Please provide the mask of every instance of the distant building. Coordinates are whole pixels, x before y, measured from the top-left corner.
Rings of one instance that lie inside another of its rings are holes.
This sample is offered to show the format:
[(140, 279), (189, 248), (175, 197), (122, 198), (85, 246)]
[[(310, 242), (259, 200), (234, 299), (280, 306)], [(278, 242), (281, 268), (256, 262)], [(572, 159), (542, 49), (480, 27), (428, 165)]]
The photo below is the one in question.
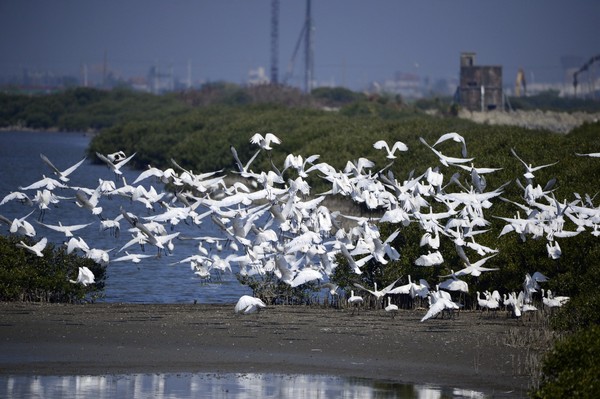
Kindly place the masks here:
[(474, 111), (503, 110), (502, 66), (479, 66), (475, 65), (475, 53), (469, 52), (461, 53), (460, 64), (460, 77), (459, 86), (457, 92), (458, 101), (461, 106), (469, 110)]

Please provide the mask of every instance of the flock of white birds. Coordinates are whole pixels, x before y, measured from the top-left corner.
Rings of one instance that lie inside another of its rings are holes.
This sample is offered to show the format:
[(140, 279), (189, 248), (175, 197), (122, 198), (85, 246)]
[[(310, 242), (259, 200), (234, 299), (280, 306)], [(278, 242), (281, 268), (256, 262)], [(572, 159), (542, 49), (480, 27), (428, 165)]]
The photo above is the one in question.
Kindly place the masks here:
[[(121, 151), (96, 155), (114, 172), (115, 180), (100, 180), (97, 187), (69, 186), (70, 177), (86, 159), (62, 171), (45, 156), (40, 157), (56, 178), (46, 176), (5, 196), (0, 203), (19, 201), (39, 210), (37, 227), (28, 220), (35, 210), (11, 220), (0, 215), (12, 234), (41, 238), (32, 247), (21, 241), (18, 246), (41, 258), (48, 240), (38, 230), (50, 229), (64, 233), (68, 253), (76, 252), (103, 265), (118, 262), (141, 263), (144, 258), (166, 254), (175, 256), (180, 233), (176, 229), (182, 222), (199, 226), (215, 224), (220, 235), (188, 237), (198, 241), (197, 251), (173, 263), (187, 263), (198, 278), (207, 280), (216, 274), (236, 272), (246, 276), (260, 276), (272, 272), (283, 282), (294, 288), (315, 280), (329, 288), (332, 295), (339, 295), (338, 287), (328, 282), (341, 256), (358, 276), (366, 262), (388, 263), (403, 256), (392, 242), (405, 225), (417, 223), (423, 231), (421, 241), (422, 255), (413, 260), (415, 265), (429, 267), (445, 263), (440, 249), (440, 240), (451, 240), (464, 264), (432, 289), (425, 280), (397, 286), (397, 281), (381, 290), (355, 285), (358, 290), (370, 293), (379, 301), (387, 295), (404, 294), (428, 298), (430, 306), (422, 321), (436, 316), (445, 310), (459, 309), (460, 305), (452, 300), (448, 291), (469, 292), (468, 284), (459, 277), (499, 271), (483, 265), (499, 251), (476, 242), (478, 235), (485, 233), (490, 223), (486, 216), (495, 201), (509, 201), (501, 196), (505, 185), (488, 190), (485, 176), (499, 168), (475, 166), (462, 136), (456, 133), (443, 134), (432, 146), (421, 137), (421, 142), (437, 156), (439, 163), (420, 174), (411, 173), (405, 179), (395, 176), (391, 167), (399, 154), (410, 149), (401, 141), (391, 145), (380, 139), (373, 147), (384, 152), (390, 163), (382, 169), (375, 168), (375, 163), (365, 158), (347, 162), (342, 171), (320, 161), (318, 156), (287, 155), (281, 169), (271, 160), (271, 170), (254, 172), (252, 162), (262, 153), (271, 158), (271, 150), (282, 141), (271, 133), (255, 133), (249, 142), (259, 148), (244, 164), (232, 145), (231, 150), (237, 169), (234, 180), (221, 171), (196, 174), (172, 160), (172, 168), (162, 169), (150, 167), (129, 184), (122, 176), (122, 169), (136, 154), (126, 155)], [(513, 217), (498, 217), (506, 223), (500, 234), (517, 234), (523, 239), (542, 238), (547, 240), (548, 256), (556, 260), (562, 255), (558, 240), (586, 232), (600, 236), (600, 208), (593, 205), (592, 198), (575, 194), (573, 202), (559, 201), (553, 195), (554, 178), (543, 185), (535, 183), (535, 172), (555, 164), (532, 166), (512, 150), (515, 160), (524, 166), (523, 179), (515, 179), (522, 191), (522, 202), (513, 202), (517, 210)], [(530, 298), (548, 278), (538, 273), (526, 274), (522, 292), (500, 297), (498, 291), (477, 293), (479, 306), (484, 310), (508, 305), (515, 316), (536, 309)], [(115, 234), (126, 228), (128, 240), (114, 253), (84, 241), (76, 232), (94, 227)], [(330, 210), (324, 204), (325, 197), (334, 195), (346, 197), (368, 209), (380, 211), (381, 218), (353, 216)], [(74, 203), (90, 215), (79, 225), (48, 224), (43, 222), (44, 211), (54, 206), (69, 212)], [(236, 312), (251, 313), (266, 305), (257, 298), (243, 296), (235, 307)], [(327, 180), (330, 190), (318, 194), (313, 193), (306, 179), (311, 175)], [(123, 198), (120, 212), (113, 214), (103, 212), (103, 200)], [(94, 274), (83, 266), (73, 284), (94, 284)], [(546, 291), (543, 302), (547, 306), (560, 306), (567, 300)], [(388, 222), (398, 227), (384, 240), (379, 233), (378, 222)], [(145, 216), (133, 214), (130, 204), (140, 202), (148, 210)], [(447, 156), (439, 150), (443, 147), (451, 151), (455, 145), (461, 157)], [(348, 303), (355, 307), (363, 301), (353, 291)], [(385, 310), (395, 313), (398, 307), (389, 300)], [(576, 229), (564, 230), (567, 218)], [(165, 183), (174, 189), (174, 194), (165, 192)], [(453, 173), (449, 179), (440, 166)], [(599, 158), (600, 154), (575, 154)]]

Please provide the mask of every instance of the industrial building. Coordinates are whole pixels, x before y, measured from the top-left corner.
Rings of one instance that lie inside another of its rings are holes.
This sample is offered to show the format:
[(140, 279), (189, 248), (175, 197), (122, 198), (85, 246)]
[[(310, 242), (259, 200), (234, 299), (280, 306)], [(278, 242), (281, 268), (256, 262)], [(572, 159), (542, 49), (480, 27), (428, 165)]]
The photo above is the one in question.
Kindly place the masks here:
[(460, 57), (460, 73), (459, 86), (456, 93), (459, 104), (464, 108), (471, 111), (480, 111), (503, 110), (502, 66), (476, 66), (475, 59), (476, 54), (472, 52), (463, 52)]

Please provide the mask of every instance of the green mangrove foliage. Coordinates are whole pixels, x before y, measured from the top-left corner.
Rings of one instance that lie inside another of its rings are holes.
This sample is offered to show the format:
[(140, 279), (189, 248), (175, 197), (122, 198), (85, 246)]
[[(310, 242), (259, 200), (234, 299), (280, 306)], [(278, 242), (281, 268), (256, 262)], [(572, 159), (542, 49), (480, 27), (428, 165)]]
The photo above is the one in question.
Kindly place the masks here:
[[(44, 257), (38, 257), (30, 252), (14, 245), (21, 240), (26, 244), (31, 245), (35, 242), (26, 237), (0, 236), (0, 301), (16, 301), (66, 303), (77, 303), (94, 300), (101, 296), (104, 288), (106, 268), (89, 259), (83, 258), (73, 254), (67, 254), (64, 246), (56, 247), (49, 243), (43, 251)], [(79, 267), (87, 267), (95, 274), (95, 283), (87, 286), (72, 283), (68, 280), (75, 280), (78, 275)]]
[(594, 325), (586, 329), (568, 336), (558, 341), (554, 347), (544, 360), (542, 366), (543, 378), (539, 389), (531, 393), (531, 397), (536, 398), (596, 398), (600, 392), (600, 364), (598, 360), (600, 356), (600, 325)]

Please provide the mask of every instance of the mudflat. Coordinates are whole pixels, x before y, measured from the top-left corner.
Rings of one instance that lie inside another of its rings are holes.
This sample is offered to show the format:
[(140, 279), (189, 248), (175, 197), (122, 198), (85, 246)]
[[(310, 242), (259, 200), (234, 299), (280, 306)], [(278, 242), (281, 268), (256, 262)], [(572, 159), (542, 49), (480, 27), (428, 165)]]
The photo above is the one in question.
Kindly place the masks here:
[(0, 374), (57, 375), (91, 375), (145, 373), (198, 372), (224, 373), (237, 372), (304, 374), (319, 374), (389, 380), (406, 383), (429, 384), (476, 390), (495, 396), (525, 396), (531, 381), (531, 363), (537, 361), (537, 352), (532, 342), (543, 327), (539, 321), (510, 319), (503, 313), (492, 315), (471, 311), (461, 311), (458, 317), (420, 321), (425, 310), (400, 310), (394, 318), (382, 310), (364, 310), (352, 315), (352, 310), (302, 306), (272, 306), (259, 313), (244, 315), (234, 314), (234, 305), (166, 304), (97, 304), (75, 305), (19, 303), (0, 303)]

